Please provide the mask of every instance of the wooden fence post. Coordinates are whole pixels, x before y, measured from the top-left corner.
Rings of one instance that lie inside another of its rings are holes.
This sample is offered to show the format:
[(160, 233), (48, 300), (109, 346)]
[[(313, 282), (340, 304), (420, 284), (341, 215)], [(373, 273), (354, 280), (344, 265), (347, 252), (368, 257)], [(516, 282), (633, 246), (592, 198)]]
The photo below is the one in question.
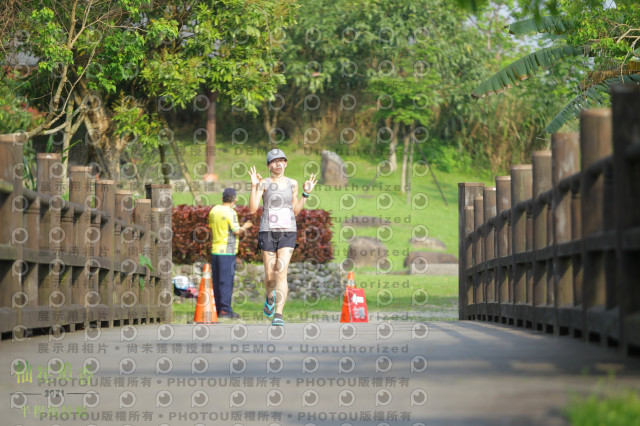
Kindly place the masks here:
[(74, 266), (72, 270), (72, 304), (84, 307), (84, 314), (76, 322), (88, 325), (92, 321), (89, 313), (91, 305), (98, 303), (98, 293), (88, 293), (94, 289), (90, 289), (90, 259), (88, 233), (91, 228), (91, 214), (89, 210), (91, 206), (91, 180), (90, 167), (80, 166), (74, 166), (69, 168), (69, 201), (74, 204), (73, 220), (74, 224), (71, 236), (73, 241), (70, 254), (76, 258), (84, 260), (84, 267)]
[[(49, 264), (43, 263), (38, 263), (39, 275), (38, 297), (40, 306), (53, 307), (52, 302), (56, 299), (62, 300), (65, 296), (60, 296), (61, 292), (59, 274), (54, 273), (50, 265), (58, 259), (62, 245), (61, 210), (61, 201), (60, 196), (63, 172), (60, 154), (45, 153), (36, 155), (37, 167), (37, 192), (52, 196), (52, 198), (41, 197), (39, 248), (40, 261), (49, 260)], [(56, 322), (51, 317), (48, 322)], [(46, 315), (51, 316), (51, 310)], [(57, 209), (54, 203), (58, 203)], [(60, 314), (59, 308), (56, 313)]]
[(496, 184), (496, 208), (497, 212), (496, 233), (495, 242), (496, 240), (497, 266), (497, 292), (499, 307), (499, 315), (502, 323), (506, 323), (511, 315), (511, 307), (508, 303), (510, 300), (510, 290), (509, 286), (510, 278), (510, 260), (508, 257), (510, 253), (510, 241), (508, 229), (508, 225), (509, 219), (504, 216), (508, 215), (511, 208), (511, 176), (498, 176), (495, 178)]
[(21, 284), (21, 277), (27, 264), (22, 261), (23, 245), (21, 241), (25, 238), (24, 219), (27, 202), (22, 195), (24, 173), (23, 166), (23, 148), (26, 138), (19, 134), (0, 135), (0, 224), (0, 252), (4, 260), (0, 260), (0, 323), (2, 332), (12, 331), (14, 336), (22, 338), (25, 334), (19, 314), (23, 305), (28, 303), (27, 296)]
[(523, 326), (525, 320), (531, 321), (532, 319), (525, 318), (525, 310), (523, 306), (527, 303), (527, 268), (525, 259), (521, 259), (519, 255), (526, 251), (527, 243), (527, 210), (519, 204), (531, 198), (532, 190), (532, 165), (513, 165), (511, 169), (512, 231), (513, 263), (513, 273), (514, 317), (517, 326)]
[(102, 302), (106, 306), (100, 311), (101, 321), (107, 321), (111, 327), (115, 318), (115, 313), (118, 311), (113, 308), (119, 305), (119, 301), (114, 291), (113, 278), (114, 280), (114, 265), (113, 256), (114, 252), (115, 214), (115, 182), (110, 180), (99, 180), (95, 182), (96, 208), (100, 210), (104, 213), (100, 219), (98, 224), (100, 233), (97, 256), (100, 265), (98, 275), (98, 289)]
[(474, 229), (474, 205), (464, 207), (464, 217), (463, 221), (464, 225), (465, 245), (464, 243), (465, 250), (464, 257), (465, 269), (463, 290), (464, 292), (466, 303), (465, 309), (466, 319), (477, 319), (476, 314), (477, 310), (475, 304), (473, 288), (473, 281), (475, 275), (470, 277), (467, 270), (475, 266), (474, 249), (473, 241), (470, 237)]
[(579, 171), (579, 133), (559, 133), (552, 135), (552, 168), (553, 190), (552, 200), (553, 216), (554, 262), (553, 298), (556, 316), (554, 330), (555, 334), (566, 334), (569, 326), (573, 321), (571, 313), (563, 313), (561, 308), (571, 308), (574, 302), (573, 264), (572, 257), (563, 250), (559, 250), (559, 246), (572, 240), (571, 188), (567, 186), (561, 187), (560, 182)]
[[(547, 221), (549, 206), (547, 202), (540, 201), (539, 198), (542, 194), (552, 188), (552, 159), (550, 150), (533, 152), (532, 159), (533, 170), (532, 174), (533, 182), (533, 199), (535, 200), (532, 208), (533, 218), (533, 250), (540, 251), (547, 247), (549, 238)], [(533, 264), (533, 279), (532, 300), (534, 308), (534, 328), (540, 330), (545, 322), (543, 311), (537, 307), (546, 306), (547, 300), (548, 264), (551, 263), (551, 253), (548, 251), (543, 254), (535, 257)]]
[(132, 272), (135, 268), (139, 260), (134, 254), (129, 251), (131, 245), (132, 231), (133, 207), (133, 196), (131, 191), (121, 190), (115, 190), (115, 215), (117, 220), (115, 224), (114, 256), (116, 261), (116, 267), (114, 271), (114, 291), (118, 298), (120, 306), (120, 312), (119, 316), (134, 324), (138, 323), (139, 316), (137, 310), (140, 301), (138, 291), (138, 286), (132, 284)]
[(640, 89), (637, 85), (617, 86), (613, 86), (612, 107), (614, 158), (613, 174), (615, 183), (616, 227), (617, 292), (619, 303), (620, 346), (624, 353), (637, 353), (640, 348), (640, 287), (637, 282), (640, 275), (640, 241), (638, 230), (640, 222), (640, 145), (637, 138), (640, 133)]
[[(486, 267), (484, 284), (487, 307), (487, 314), (490, 320), (495, 321), (499, 313), (496, 302), (497, 299), (495, 281), (497, 266), (495, 263), (496, 254), (495, 253), (495, 223), (492, 225), (487, 224), (485, 233), (484, 244), (484, 252), (485, 260), (494, 262)], [(483, 191), (484, 209), (483, 214), (485, 221), (496, 216), (496, 187), (485, 187)]]
[(158, 290), (158, 294), (157, 299), (160, 300), (161, 308), (158, 313), (161, 321), (168, 322), (172, 322), (172, 311), (171, 306), (162, 306), (167, 304), (162, 301), (164, 295), (165, 298), (167, 293), (171, 294), (172, 290), (171, 275), (173, 267), (172, 258), (172, 245), (173, 231), (171, 225), (172, 221), (170, 208), (152, 208), (152, 228), (157, 235), (158, 240), (157, 247), (157, 273), (159, 285), (154, 287)]
[[(134, 223), (144, 229), (144, 233), (138, 238), (138, 247), (135, 247), (136, 257), (140, 254), (146, 256), (152, 260), (154, 270), (154, 274), (157, 273), (157, 265), (154, 261), (150, 245), (151, 237), (151, 199), (135, 199), (134, 216)], [(154, 322), (157, 317), (156, 310), (157, 303), (153, 298), (156, 288), (155, 280), (151, 276), (147, 277), (146, 275), (142, 277), (137, 276), (133, 285), (140, 287), (140, 278), (142, 278), (146, 289), (142, 293), (140, 301), (144, 307), (144, 312), (148, 322)]]
[(474, 261), (475, 271), (473, 280), (474, 294), (474, 303), (476, 306), (476, 314), (478, 319), (484, 319), (486, 315), (486, 303), (483, 286), (484, 280), (484, 275), (483, 271), (479, 269), (481, 265), (483, 270), (485, 266), (483, 264), (485, 260), (484, 251), (484, 237), (482, 231), (484, 223), (484, 208), (482, 195), (474, 198), (474, 237), (473, 241), (474, 253)]
[(615, 326), (614, 321), (605, 321), (604, 317), (606, 308), (606, 287), (607, 275), (611, 275), (612, 271), (607, 271), (605, 267), (605, 260), (607, 253), (597, 244), (591, 244), (592, 238), (602, 234), (605, 228), (604, 218), (605, 180), (606, 167), (598, 167), (599, 170), (590, 170), (590, 167), (599, 166), (598, 161), (610, 156), (612, 152), (612, 142), (611, 111), (608, 109), (584, 110), (580, 116), (581, 174), (581, 254), (583, 269), (582, 287), (583, 323), (584, 337), (590, 340), (599, 340), (602, 336), (602, 343), (606, 343), (604, 336), (611, 334), (610, 328)]
[(466, 307), (470, 301), (467, 298), (467, 268), (473, 266), (466, 263), (466, 255), (467, 249), (465, 229), (465, 206), (473, 206), (473, 199), (482, 194), (483, 183), (458, 183), (458, 193), (459, 227), (458, 231), (459, 239), (459, 253), (458, 257), (459, 261), (459, 320), (467, 319), (466, 312)]

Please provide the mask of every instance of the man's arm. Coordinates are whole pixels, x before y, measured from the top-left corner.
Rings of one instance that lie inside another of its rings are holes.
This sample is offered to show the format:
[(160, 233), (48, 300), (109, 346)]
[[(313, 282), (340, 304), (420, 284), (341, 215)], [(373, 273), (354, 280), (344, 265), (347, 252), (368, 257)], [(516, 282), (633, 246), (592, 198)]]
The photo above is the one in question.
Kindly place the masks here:
[(232, 231), (235, 236), (239, 236), (242, 234), (246, 234), (246, 231), (250, 228), (252, 227), (252, 223), (249, 221), (248, 221), (244, 223), (242, 227), (238, 227)]
[(248, 221), (244, 223), (242, 227), (238, 226), (239, 222), (238, 219), (237, 214), (234, 210), (232, 214), (233, 216), (232, 217), (228, 219), (230, 227), (232, 228), (232, 231), (235, 236), (238, 237), (242, 234), (246, 234), (246, 232), (252, 225), (251, 221)]

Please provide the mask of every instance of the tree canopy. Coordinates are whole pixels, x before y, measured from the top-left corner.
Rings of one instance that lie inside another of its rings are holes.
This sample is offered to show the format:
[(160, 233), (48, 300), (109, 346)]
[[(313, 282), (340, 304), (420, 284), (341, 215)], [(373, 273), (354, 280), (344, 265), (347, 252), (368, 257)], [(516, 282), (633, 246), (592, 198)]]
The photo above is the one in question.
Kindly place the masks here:
[[(10, 3), (5, 7), (0, 42), (4, 48), (0, 61), (6, 64), (28, 103), (38, 107), (46, 115), (38, 126), (24, 130), (31, 136), (62, 133), (67, 141), (83, 123), (86, 127), (89, 140), (106, 157), (99, 162), (105, 174), (118, 179), (120, 155), (128, 143), (162, 149), (173, 139), (161, 112), (190, 104), (204, 90), (220, 93), (252, 110), (271, 95), (283, 80), (282, 74), (273, 71), (281, 41), (273, 35), (293, 22), (294, 1), (288, 0), (211, 0), (207, 1), (147, 0), (81, 1), (77, 0), (41, 0)], [(20, 58), (33, 58), (37, 63), (35, 68), (24, 71)]]

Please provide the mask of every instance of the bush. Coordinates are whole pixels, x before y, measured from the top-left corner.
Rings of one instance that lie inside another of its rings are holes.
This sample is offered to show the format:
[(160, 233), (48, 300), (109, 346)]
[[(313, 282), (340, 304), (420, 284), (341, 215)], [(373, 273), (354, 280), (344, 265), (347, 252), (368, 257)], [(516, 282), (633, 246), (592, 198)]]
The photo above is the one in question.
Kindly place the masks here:
[[(208, 214), (213, 206), (200, 206), (180, 205), (173, 208), (172, 216), (173, 226), (172, 254), (174, 264), (191, 264), (198, 260), (209, 259), (210, 255), (212, 234), (208, 224)], [(303, 210), (296, 216), (297, 232), (297, 242), (299, 246), (294, 252), (291, 262), (313, 261), (319, 263), (327, 263), (333, 259), (331, 223), (330, 213), (323, 210)], [(248, 206), (235, 206), (240, 225), (249, 220), (255, 225), (248, 230), (247, 234), (240, 238), (238, 257), (247, 262), (262, 262), (262, 254), (257, 245), (258, 230), (262, 213), (261, 207), (254, 215), (250, 215)]]
[[(472, 158), (468, 153), (451, 145), (447, 145), (446, 142), (433, 138), (425, 148), (425, 154), (429, 163), (435, 166), (440, 170), (448, 173), (457, 172), (469, 173), (472, 168)], [(416, 157), (414, 153), (414, 159), (422, 160), (421, 156)]]

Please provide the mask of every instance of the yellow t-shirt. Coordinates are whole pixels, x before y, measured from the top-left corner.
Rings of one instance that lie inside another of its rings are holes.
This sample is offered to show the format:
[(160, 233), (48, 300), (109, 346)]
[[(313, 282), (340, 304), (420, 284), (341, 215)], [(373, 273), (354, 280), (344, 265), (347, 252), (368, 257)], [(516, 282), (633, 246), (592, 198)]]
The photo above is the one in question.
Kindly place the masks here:
[(237, 213), (230, 207), (222, 205), (216, 205), (211, 210), (208, 217), (209, 225), (212, 231), (212, 254), (221, 255), (219, 254), (233, 255), (238, 253), (238, 239), (233, 233), (233, 231), (239, 229)]

